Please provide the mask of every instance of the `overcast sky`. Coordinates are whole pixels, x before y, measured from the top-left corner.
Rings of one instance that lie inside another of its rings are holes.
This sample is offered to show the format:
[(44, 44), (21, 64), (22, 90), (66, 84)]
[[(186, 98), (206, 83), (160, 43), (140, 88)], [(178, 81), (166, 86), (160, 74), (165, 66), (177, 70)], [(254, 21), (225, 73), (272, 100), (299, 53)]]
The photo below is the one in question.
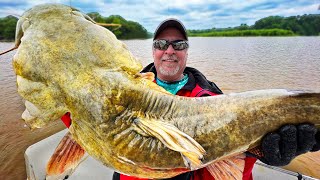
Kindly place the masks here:
[(166, 18), (172, 17), (180, 19), (185, 25), (187, 29), (209, 29), (213, 27), (220, 28), (239, 26), (242, 23), (253, 25), (255, 21), (268, 16), (277, 15), (286, 17), (307, 14), (320, 14), (319, 5), (320, 7), (320, 0), (246, 0), (240, 0), (236, 1), (228, 0), (151, 0), (149, 1), (143, 0), (72, 0), (0, 0), (0, 17), (4, 17), (8, 15), (20, 15), (34, 5), (46, 3), (60, 3), (73, 6), (85, 13), (94, 12), (98, 12), (103, 16), (116, 15), (120, 15), (128, 20), (136, 21), (146, 28), (149, 32), (153, 32), (159, 23)]

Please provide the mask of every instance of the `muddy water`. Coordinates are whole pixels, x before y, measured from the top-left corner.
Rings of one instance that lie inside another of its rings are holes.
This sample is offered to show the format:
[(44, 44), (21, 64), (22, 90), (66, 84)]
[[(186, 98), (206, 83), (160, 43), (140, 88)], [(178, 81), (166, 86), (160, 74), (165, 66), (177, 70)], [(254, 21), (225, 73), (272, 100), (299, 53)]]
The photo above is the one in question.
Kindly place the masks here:
[[(221, 37), (217, 38), (190, 38), (190, 45), (188, 66), (196, 67), (206, 75), (208, 79), (214, 81), (225, 93), (236, 92), (258, 89), (275, 88), (300, 89), (308, 89), (320, 91), (320, 37), (272, 37), (228, 38)], [(54, 122), (45, 128), (33, 131), (26, 127), (20, 116), (24, 110), (24, 104), (17, 92), (15, 76), (12, 68), (11, 59), (16, 51), (0, 56), (0, 179), (26, 179), (24, 159), (24, 152), (27, 147), (44, 138), (64, 128), (63, 124), (59, 121)], [(140, 59), (144, 66), (152, 62), (151, 39), (146, 40), (135, 40), (125, 41), (132, 53)], [(13, 47), (13, 43), (0, 43), (0, 52)]]
[[(24, 110), (24, 104), (17, 92), (15, 76), (11, 64), (11, 60), (15, 52), (11, 52), (0, 57), (0, 127), (0, 179), (4, 180), (9, 179), (26, 179), (24, 156), (24, 152), (27, 147), (52, 134), (64, 128), (64, 127), (60, 121), (56, 121), (45, 128), (32, 131), (26, 126), (21, 118), (21, 114)], [(13, 43), (0, 43), (0, 52), (13, 46)]]

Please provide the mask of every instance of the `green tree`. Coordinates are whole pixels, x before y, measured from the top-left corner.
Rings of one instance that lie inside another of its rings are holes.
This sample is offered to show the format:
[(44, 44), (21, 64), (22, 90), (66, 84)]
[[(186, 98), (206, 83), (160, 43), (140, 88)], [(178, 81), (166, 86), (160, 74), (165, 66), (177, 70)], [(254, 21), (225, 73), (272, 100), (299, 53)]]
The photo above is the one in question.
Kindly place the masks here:
[(97, 12), (93, 12), (86, 14), (91, 17), (94, 21), (100, 23), (104, 23), (104, 18)]
[(320, 31), (320, 14), (312, 14), (308, 15), (304, 14), (306, 15), (298, 16), (283, 17), (277, 16), (270, 16), (259, 20), (253, 25), (253, 29), (275, 29), (273, 28), (290, 30), (293, 32), (298, 35), (308, 35), (306, 36), (313, 35), (319, 35)]
[(270, 29), (279, 28), (280, 30), (282, 23), (283, 25), (283, 19), (285, 18), (278, 16), (268, 16), (270, 17), (263, 18), (255, 22), (254, 26), (252, 27), (255, 29)]
[(147, 31), (143, 26), (136, 22), (132, 21), (128, 21), (122, 17), (118, 15), (112, 15), (108, 17), (103, 17), (98, 13), (88, 13), (88, 14), (91, 18), (97, 22), (104, 23), (114, 24), (118, 24), (122, 26), (119, 27), (115, 26), (105, 27), (114, 33), (118, 39), (127, 39), (146, 38), (150, 37), (149, 33)]
[(5, 41), (10, 41), (14, 40), (15, 36), (15, 34), (16, 24), (18, 19), (16, 17), (12, 16), (8, 16), (4, 18), (0, 18), (0, 40)]
[(251, 28), (246, 24), (242, 24), (239, 26), (234, 28), (236, 29), (241, 30), (247, 30)]

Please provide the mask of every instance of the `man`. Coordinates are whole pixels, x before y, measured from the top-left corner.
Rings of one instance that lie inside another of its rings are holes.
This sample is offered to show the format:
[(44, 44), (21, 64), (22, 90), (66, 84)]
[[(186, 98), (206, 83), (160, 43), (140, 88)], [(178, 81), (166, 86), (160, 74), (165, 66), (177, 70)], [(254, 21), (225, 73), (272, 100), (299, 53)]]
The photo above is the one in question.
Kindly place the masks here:
[[(222, 94), (222, 92), (214, 83), (207, 80), (203, 74), (194, 68), (186, 67), (186, 63), (188, 55), (188, 51), (189, 45), (186, 30), (182, 23), (176, 19), (167, 19), (161, 23), (155, 31), (153, 45), (153, 55), (154, 63), (150, 64), (142, 70), (142, 73), (151, 72), (155, 73), (155, 78), (154, 82), (161, 86), (169, 92), (180, 96), (195, 97), (212, 96)], [(279, 129), (278, 132), (268, 134), (263, 140), (261, 150), (256, 151), (259, 153), (249, 152), (246, 153), (245, 164), (243, 175), (243, 179), (252, 179), (252, 169), (255, 162), (258, 158), (266, 164), (277, 166), (282, 166), (287, 164), (297, 155), (313, 150), (315, 151), (319, 149), (319, 133), (317, 134), (318, 140), (318, 144), (317, 145), (315, 135), (317, 131), (314, 125), (307, 124), (303, 124), (298, 126), (292, 125), (287, 125)], [(198, 170), (182, 174), (170, 179), (183, 179), (187, 180), (192, 179), (196, 180), (205, 179), (214, 179), (206, 168), (203, 168)], [(134, 177), (123, 175), (115, 172), (113, 176), (114, 180), (129, 180), (140, 179)]]

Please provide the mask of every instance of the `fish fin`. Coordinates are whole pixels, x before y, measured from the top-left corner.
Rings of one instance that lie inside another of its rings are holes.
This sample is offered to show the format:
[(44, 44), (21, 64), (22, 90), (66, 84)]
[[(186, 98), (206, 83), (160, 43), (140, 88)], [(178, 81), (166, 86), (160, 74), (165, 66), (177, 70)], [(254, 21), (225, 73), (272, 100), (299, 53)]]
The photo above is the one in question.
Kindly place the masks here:
[(170, 149), (181, 153), (183, 159), (186, 166), (187, 167), (192, 170), (198, 168), (202, 165), (202, 161), (203, 157), (206, 152), (201, 145), (188, 135), (181, 131), (173, 125), (160, 121), (144, 120), (136, 118), (134, 122), (142, 131), (151, 136), (155, 137), (163, 143), (167, 147)]
[(145, 73), (140, 73), (141, 77), (148, 80), (153, 81), (154, 81), (155, 77), (155, 74), (152, 72), (147, 72)]
[(84, 149), (73, 139), (69, 131), (63, 138), (58, 145), (46, 166), (46, 179), (64, 179), (64, 177), (67, 177), (71, 175), (79, 164), (85, 159), (89, 156), (84, 154), (86, 154)]
[(222, 180), (231, 179), (238, 180), (242, 179), (245, 165), (245, 154), (241, 154), (239, 155), (222, 160), (209, 164), (211, 165), (206, 166), (207, 169), (213, 177), (217, 180)]
[(145, 73), (140, 73), (136, 74), (137, 79), (138, 78), (141, 78), (143, 80), (143, 84), (144, 84), (150, 88), (155, 89), (153, 90), (157, 90), (163, 93), (170, 95), (173, 95), (167, 91), (162, 87), (158, 85), (155, 83), (154, 82), (155, 78), (155, 74), (152, 72), (147, 72)]

